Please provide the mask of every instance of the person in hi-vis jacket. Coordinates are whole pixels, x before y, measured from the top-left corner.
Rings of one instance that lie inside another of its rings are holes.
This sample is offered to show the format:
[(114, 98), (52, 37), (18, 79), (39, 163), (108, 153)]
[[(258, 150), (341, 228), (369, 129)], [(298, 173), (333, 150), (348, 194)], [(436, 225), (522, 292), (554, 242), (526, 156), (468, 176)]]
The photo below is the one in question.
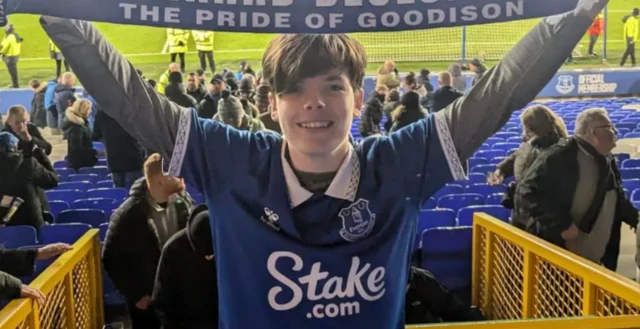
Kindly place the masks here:
[(170, 62), (175, 62), (178, 56), (180, 60), (180, 68), (182, 73), (185, 74), (185, 55), (188, 49), (189, 30), (169, 28), (167, 30), (167, 42), (169, 46)]
[(192, 34), (196, 43), (196, 50), (198, 51), (198, 55), (200, 63), (201, 70), (206, 71), (206, 66), (205, 57), (208, 62), (211, 74), (215, 74), (215, 64), (213, 51), (214, 49), (214, 32), (210, 31), (201, 31), (193, 30)]
[[(186, 183), (204, 194), (209, 209), (216, 263), (219, 292), (219, 328), (306, 329), (337, 328), (404, 329), (404, 308), (410, 253), (422, 204), (446, 183), (466, 177), (462, 164), (517, 111), (533, 100), (556, 73), (608, 0), (581, 0), (573, 11), (543, 19), (465, 95), (438, 112), (386, 136), (367, 139), (356, 146), (348, 142), (352, 123), (363, 105), (363, 83), (367, 62), (363, 47), (348, 35), (283, 34), (274, 37), (263, 57), (263, 74), (270, 86), (271, 116), (280, 123), (283, 133), (240, 131), (209, 119), (198, 118), (195, 110), (178, 106), (156, 92), (132, 68), (128, 61), (88, 22), (43, 17), (42, 24), (47, 34), (58, 44), (85, 87), (117, 122), (146, 147), (158, 151), (168, 163), (168, 175), (182, 177)], [(239, 316), (251, 309), (251, 316)]]

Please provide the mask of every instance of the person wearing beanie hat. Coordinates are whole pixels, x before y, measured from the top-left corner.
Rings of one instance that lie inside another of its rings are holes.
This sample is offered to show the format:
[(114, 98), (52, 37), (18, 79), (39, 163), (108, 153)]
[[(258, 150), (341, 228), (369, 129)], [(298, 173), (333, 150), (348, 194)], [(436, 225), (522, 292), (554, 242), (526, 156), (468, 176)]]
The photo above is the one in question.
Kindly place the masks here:
[(210, 81), (210, 85), (208, 87), (208, 92), (203, 98), (200, 102), (197, 109), (198, 116), (201, 118), (210, 119), (214, 117), (217, 113), (218, 103), (220, 99), (221, 91), (228, 89), (223, 75), (219, 74), (215, 74)]
[(247, 130), (255, 132), (263, 129), (264, 127), (261, 122), (254, 120), (250, 116), (246, 114), (244, 107), (240, 99), (232, 95), (230, 91), (224, 90), (221, 94), (221, 98), (218, 103), (218, 109), (217, 114), (213, 117), (214, 121), (221, 122), (240, 130)]
[(263, 85), (259, 85), (255, 92), (253, 97), (254, 103), (258, 108), (260, 112), (264, 114), (269, 112), (269, 86), (265, 84), (261, 84)]
[(34, 148), (30, 156), (25, 156), (18, 148), (19, 139), (9, 132), (0, 132), (0, 199), (8, 199), (15, 200), (20, 197), (23, 201), (7, 225), (26, 225), (38, 228), (44, 224), (42, 205), (37, 189), (50, 189), (58, 186), (58, 176), (47, 156), (41, 148)]
[(218, 328), (218, 295), (216, 270), (211, 229), (209, 222), (209, 214), (206, 205), (200, 205), (194, 209), (190, 217), (186, 228), (176, 233), (165, 245), (162, 251), (156, 277), (152, 299), (155, 310), (164, 329), (179, 329), (184, 328), (203, 329)]
[(255, 77), (251, 75), (245, 75), (241, 80), (239, 86), (239, 96), (244, 99), (245, 99), (251, 102), (254, 102), (255, 84)]
[(226, 82), (226, 84), (233, 95), (237, 95), (239, 86), (238, 85), (238, 81), (234, 78), (227, 78), (225, 82)]
[(404, 94), (400, 101), (400, 105), (393, 110), (392, 114), (393, 124), (389, 132), (392, 133), (419, 120), (426, 118), (428, 114), (420, 105), (420, 97), (418, 93), (412, 91)]

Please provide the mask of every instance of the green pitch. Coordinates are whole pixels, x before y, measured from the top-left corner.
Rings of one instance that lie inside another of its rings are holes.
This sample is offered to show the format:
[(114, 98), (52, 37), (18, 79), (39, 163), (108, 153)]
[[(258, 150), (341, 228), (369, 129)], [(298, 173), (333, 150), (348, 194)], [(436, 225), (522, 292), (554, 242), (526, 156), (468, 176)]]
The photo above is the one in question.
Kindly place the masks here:
[[(355, 36), (364, 44), (372, 58), (407, 58), (421, 52), (437, 60), (425, 62), (397, 61), (400, 71), (417, 71), (424, 67), (434, 71), (444, 69), (450, 64), (450, 60), (438, 60), (446, 58), (459, 58), (461, 34), (459, 27), (424, 31), (381, 33)], [(169, 60), (169, 54), (160, 54), (165, 42), (165, 29), (157, 28), (97, 23), (99, 28), (122, 54), (126, 54), (132, 63), (144, 72), (147, 77), (155, 79), (165, 70)], [(37, 17), (32, 15), (11, 15), (9, 20), (24, 39), (23, 48), (19, 69), (21, 85), (25, 87), (29, 79), (50, 79), (55, 73), (55, 62), (49, 58), (47, 37), (39, 25)], [(215, 58), (218, 69), (227, 68), (236, 70), (238, 61), (247, 60), (256, 69), (260, 69), (260, 59), (264, 49), (273, 36), (268, 34), (234, 33), (216, 32), (215, 37)], [(483, 53), (502, 53), (518, 40), (537, 20), (468, 27), (466, 57), (471, 58)], [(615, 67), (625, 47), (622, 38), (622, 17), (632, 10), (638, 4), (633, 0), (612, 0), (609, 5), (607, 55), (609, 63)], [(568, 64), (567, 67), (607, 67), (598, 59), (584, 59), (575, 64)], [(191, 52), (187, 57), (187, 70), (192, 71), (199, 67), (197, 56)], [(9, 77), (5, 65), (0, 65), (0, 86), (9, 85)], [(375, 73), (380, 63), (371, 63), (368, 68), (369, 73)], [(602, 53), (602, 36), (596, 47), (596, 53)], [(582, 52), (587, 53), (588, 39), (582, 41)], [(194, 39), (190, 39), (189, 51), (195, 50)], [(491, 65), (495, 62), (489, 60), (487, 64)], [(0, 32), (0, 38), (5, 33)]]

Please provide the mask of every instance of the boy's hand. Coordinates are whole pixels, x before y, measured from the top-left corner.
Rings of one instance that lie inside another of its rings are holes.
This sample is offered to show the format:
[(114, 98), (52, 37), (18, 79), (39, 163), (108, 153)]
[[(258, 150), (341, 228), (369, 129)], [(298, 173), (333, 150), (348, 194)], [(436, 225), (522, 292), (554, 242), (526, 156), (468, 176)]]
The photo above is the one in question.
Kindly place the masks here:
[(46, 298), (43, 293), (36, 289), (23, 284), (21, 288), (21, 292), (20, 297), (31, 298), (35, 299), (35, 301), (41, 306), (45, 304)]
[(39, 260), (43, 260), (51, 258), (59, 255), (67, 251), (72, 250), (72, 246), (68, 244), (64, 243), (53, 243), (55, 244), (50, 244), (38, 249), (36, 258)]
[(186, 186), (183, 179), (165, 175), (162, 170), (162, 161), (160, 156), (158, 153), (151, 155), (144, 165), (145, 169), (145, 177), (147, 184), (149, 193), (154, 202), (159, 203), (163, 203), (167, 201), (171, 195), (182, 192), (186, 189)]

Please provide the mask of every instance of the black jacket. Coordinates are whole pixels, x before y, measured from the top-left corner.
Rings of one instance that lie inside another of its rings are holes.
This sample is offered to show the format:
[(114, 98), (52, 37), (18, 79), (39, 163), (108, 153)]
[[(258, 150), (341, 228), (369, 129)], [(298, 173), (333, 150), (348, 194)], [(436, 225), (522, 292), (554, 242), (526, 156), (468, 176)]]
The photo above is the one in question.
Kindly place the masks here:
[(68, 107), (72, 105), (75, 101), (75, 89), (59, 83), (54, 87), (54, 100), (58, 114), (65, 113)]
[(75, 114), (70, 109), (65, 112), (65, 120), (61, 128), (67, 137), (68, 151), (68, 163), (70, 168), (76, 169), (83, 167), (93, 167), (97, 162), (97, 151), (93, 148), (92, 135), (88, 121)]
[(45, 140), (37, 126), (31, 123), (27, 123), (27, 128), (29, 135), (31, 135), (32, 139), (29, 143), (21, 139), (19, 135), (13, 131), (10, 125), (6, 125), (2, 131), (11, 133), (12, 134), (19, 139), (18, 147), (21, 151), (29, 153), (36, 146), (44, 150), (46, 155), (50, 155), (52, 151), (52, 146), (49, 142)]
[(259, 119), (263, 124), (265, 128), (265, 129), (269, 130), (282, 134), (281, 126), (280, 126), (279, 122), (273, 120), (270, 112), (264, 112), (266, 113), (262, 113), (259, 117)]
[[(573, 223), (570, 213), (576, 186), (579, 178), (577, 155), (579, 148), (578, 142), (587, 149), (591, 146), (577, 138), (571, 138), (561, 141), (540, 153), (532, 164), (524, 177), (516, 186), (513, 225), (526, 225), (527, 231), (541, 238), (564, 248), (565, 243), (561, 236), (562, 232), (569, 228)], [(610, 242), (619, 244), (619, 233), (622, 220), (635, 228), (638, 223), (638, 212), (625, 196), (622, 187), (620, 175), (614, 162), (610, 166), (602, 167), (601, 181), (609, 179), (617, 190), (618, 196), (615, 219)], [(593, 210), (588, 212), (596, 215), (588, 217), (581, 221), (578, 230), (589, 234), (594, 224), (599, 206), (597, 192)], [(604, 165), (606, 160), (602, 156)]]
[(12, 218), (8, 225), (29, 225), (38, 228), (43, 225), (43, 212), (37, 188), (48, 189), (58, 186), (58, 176), (48, 159), (41, 149), (35, 149), (30, 157), (19, 152), (9, 153), (0, 153), (0, 196), (5, 196), (18, 197), (24, 200), (22, 204)]
[(13, 276), (19, 277), (28, 276), (33, 274), (37, 253), (37, 249), (27, 249), (23, 250), (0, 248), (0, 271), (5, 272)]
[(399, 119), (393, 122), (393, 124), (389, 132), (391, 133), (399, 130), (406, 126), (425, 118), (429, 115), (426, 111), (419, 109), (411, 109), (401, 114)]
[(478, 66), (474, 76), (473, 77), (472, 82), (472, 86), (473, 86), (479, 82), (483, 77), (487, 69), (484, 65), (480, 65), (482, 66)]
[(197, 112), (199, 117), (207, 119), (212, 119), (217, 113), (218, 102), (220, 98), (220, 94), (215, 94), (207, 93), (204, 97), (198, 106)]
[(0, 300), (8, 299), (9, 300), (20, 297), (21, 293), (22, 282), (16, 277), (2, 271), (0, 271)]
[(539, 137), (533, 139), (529, 142), (523, 142), (515, 152), (514, 152), (497, 166), (503, 176), (506, 177), (514, 176), (516, 182), (521, 180), (527, 172), (529, 168), (536, 158), (543, 150), (547, 149), (559, 141), (558, 139), (547, 137)]
[(190, 108), (197, 108), (198, 104), (196, 99), (186, 93), (183, 85), (179, 83), (171, 82), (165, 87), (165, 94), (168, 99), (173, 102), (183, 107)]
[(480, 312), (469, 305), (465, 305), (462, 300), (442, 286), (437, 280), (429, 271), (413, 267), (410, 269), (409, 288), (406, 294), (405, 311), (405, 321), (406, 325), (417, 324), (448, 322), (456, 322), (483, 321), (487, 319)]
[(388, 102), (384, 104), (383, 109), (384, 114), (387, 119), (383, 126), (386, 132), (390, 131), (393, 124), (392, 113), (395, 108), (399, 105), (399, 101), (391, 101), (393, 102)]
[(102, 140), (106, 148), (107, 165), (110, 172), (119, 173), (138, 171), (142, 170), (144, 159), (144, 150), (138, 142), (121, 127), (119, 123), (107, 115), (102, 110), (98, 109), (94, 123), (93, 136), (93, 140)]
[(202, 100), (207, 93), (203, 85), (198, 85), (196, 89), (192, 90), (188, 88), (186, 88), (186, 92), (189, 96), (193, 97), (196, 101), (198, 103)]
[(39, 91), (34, 93), (31, 104), (31, 120), (39, 127), (44, 129), (47, 125), (47, 113), (45, 107), (44, 100), (45, 98), (46, 88), (43, 88)]
[[(150, 206), (147, 200), (147, 186), (144, 178), (139, 178), (131, 188), (129, 198), (115, 211), (111, 217), (103, 248), (103, 264), (105, 269), (117, 290), (123, 295), (129, 304), (134, 304), (144, 296), (151, 296), (154, 284), (156, 271), (160, 258), (162, 247), (156, 232), (149, 216)], [(191, 206), (191, 201), (187, 198), (178, 200), (173, 206), (180, 228), (185, 228)]]
[(430, 113), (435, 113), (443, 109), (464, 94), (450, 86), (444, 86), (436, 91), (431, 95), (429, 96), (427, 104)]
[[(218, 297), (215, 259), (206, 260), (204, 255), (213, 255), (211, 233), (208, 212), (205, 206), (199, 206), (193, 211), (187, 227), (174, 235), (164, 246), (157, 272), (153, 296), (153, 305), (161, 321), (163, 329), (214, 329), (218, 327)], [(208, 237), (200, 239), (200, 235), (208, 235)]]

